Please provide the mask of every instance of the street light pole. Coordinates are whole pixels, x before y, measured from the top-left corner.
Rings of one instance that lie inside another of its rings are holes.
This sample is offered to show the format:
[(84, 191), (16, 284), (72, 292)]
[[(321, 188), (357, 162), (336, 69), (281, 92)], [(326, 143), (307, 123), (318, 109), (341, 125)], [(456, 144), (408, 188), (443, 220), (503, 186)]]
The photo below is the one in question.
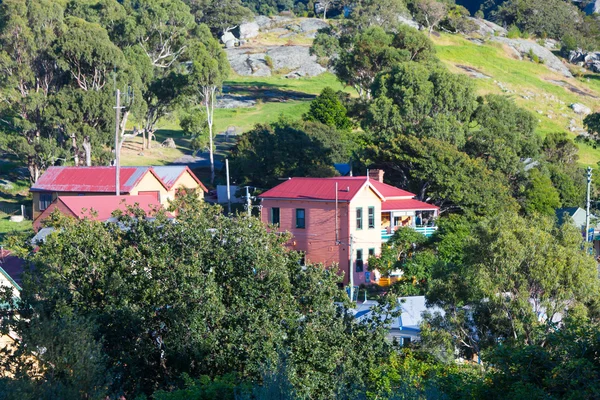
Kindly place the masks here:
[(586, 229), (585, 234), (586, 242), (590, 241), (589, 237), (590, 217), (590, 195), (592, 176), (592, 168), (588, 166), (587, 171), (587, 191), (586, 212)]

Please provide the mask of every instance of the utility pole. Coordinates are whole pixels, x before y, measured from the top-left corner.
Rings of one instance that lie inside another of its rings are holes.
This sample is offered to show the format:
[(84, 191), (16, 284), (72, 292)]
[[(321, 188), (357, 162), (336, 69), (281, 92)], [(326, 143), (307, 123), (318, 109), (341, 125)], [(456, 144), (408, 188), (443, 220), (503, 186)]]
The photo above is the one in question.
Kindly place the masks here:
[(587, 191), (586, 212), (586, 226), (585, 237), (586, 242), (590, 242), (589, 236), (590, 214), (590, 195), (592, 176), (592, 168), (588, 166), (587, 171)]
[(246, 191), (246, 208), (247, 206), (248, 217), (251, 217), (252, 206), (251, 197), (249, 193), (249, 186), (247, 186), (245, 187)]
[(228, 159), (225, 159), (226, 173), (227, 196), (228, 212), (229, 216), (231, 213), (231, 207), (230, 188), (230, 183), (229, 168)]
[(349, 271), (350, 295), (350, 299), (352, 303), (354, 300), (354, 279), (353, 275), (354, 271), (354, 264), (353, 266), (354, 255), (353, 250), (354, 252), (353, 243), (353, 237), (351, 234), (349, 238), (350, 250), (350, 260)]
[(120, 129), (120, 114), (121, 110), (120, 103), (120, 90), (116, 88), (116, 105), (115, 136), (115, 168), (116, 174), (115, 179), (115, 191), (117, 196), (121, 195), (120, 194), (120, 162), (119, 151), (120, 147), (119, 143)]

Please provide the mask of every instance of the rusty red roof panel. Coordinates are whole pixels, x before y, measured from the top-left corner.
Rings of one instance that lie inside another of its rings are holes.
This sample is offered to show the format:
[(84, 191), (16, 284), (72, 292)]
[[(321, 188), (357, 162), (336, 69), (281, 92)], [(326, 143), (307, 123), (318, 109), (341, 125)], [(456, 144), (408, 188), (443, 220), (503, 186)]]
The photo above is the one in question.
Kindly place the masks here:
[[(115, 167), (50, 167), (46, 171), (31, 188), (31, 191), (71, 192), (90, 193), (98, 193), (115, 192)], [(129, 193), (132, 189), (150, 169), (150, 167), (120, 167), (120, 191), (124, 193)]]
[(386, 198), (386, 200), (399, 198), (406, 199), (410, 199), (416, 196), (415, 194), (381, 182), (377, 180), (370, 179), (370, 183)]

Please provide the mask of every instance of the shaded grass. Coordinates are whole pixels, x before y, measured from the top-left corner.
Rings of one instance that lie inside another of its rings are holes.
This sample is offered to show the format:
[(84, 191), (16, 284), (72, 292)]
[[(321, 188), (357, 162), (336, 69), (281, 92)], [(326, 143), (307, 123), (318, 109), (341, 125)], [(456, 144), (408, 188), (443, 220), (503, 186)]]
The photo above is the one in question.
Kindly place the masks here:
[(7, 236), (13, 233), (22, 232), (33, 232), (32, 225), (32, 221), (28, 220), (23, 221), (18, 223), (9, 221), (9, 216), (3, 213), (0, 213), (0, 244), (4, 245), (5, 240)]

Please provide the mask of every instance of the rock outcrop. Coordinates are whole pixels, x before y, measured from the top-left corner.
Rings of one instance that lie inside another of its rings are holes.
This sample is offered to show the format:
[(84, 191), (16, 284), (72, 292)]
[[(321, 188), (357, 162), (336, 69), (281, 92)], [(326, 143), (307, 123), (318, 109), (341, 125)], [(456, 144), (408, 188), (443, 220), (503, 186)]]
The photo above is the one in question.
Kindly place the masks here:
[[(267, 48), (262, 52), (252, 52), (248, 49), (240, 48), (226, 50), (231, 66), (237, 74), (245, 76), (270, 76), (272, 72), (281, 71), (285, 71), (287, 77), (317, 76), (327, 70), (317, 63), (315, 56), (311, 56), (308, 47), (300, 46), (276, 46)], [(267, 55), (270, 59), (269, 64), (267, 62)]]
[(490, 39), (507, 45), (515, 51), (515, 52), (521, 56), (526, 56), (530, 54), (533, 54), (550, 69), (560, 73), (566, 77), (572, 77), (572, 74), (563, 62), (549, 50), (543, 46), (531, 41), (523, 39), (511, 39), (504, 37), (493, 37)]
[(260, 27), (258, 23), (253, 21), (254, 22), (249, 22), (241, 24), (239, 27), (239, 39), (242, 40), (250, 39), (258, 36), (259, 34)]
[(596, 73), (600, 73), (600, 52), (592, 52), (586, 53), (580, 50), (575, 51), (571, 51), (569, 54), (568, 61), (573, 64), (586, 68)]
[(503, 37), (507, 35), (507, 30), (500, 26), (492, 22), (482, 19), (469, 17), (469, 20), (473, 22), (478, 28), (476, 32), (483, 37), (494, 36), (499, 36)]
[(575, 104), (571, 104), (571, 107), (576, 114), (581, 115), (587, 115), (591, 113), (591, 109), (588, 107), (582, 104), (578, 103), (573, 103)]

